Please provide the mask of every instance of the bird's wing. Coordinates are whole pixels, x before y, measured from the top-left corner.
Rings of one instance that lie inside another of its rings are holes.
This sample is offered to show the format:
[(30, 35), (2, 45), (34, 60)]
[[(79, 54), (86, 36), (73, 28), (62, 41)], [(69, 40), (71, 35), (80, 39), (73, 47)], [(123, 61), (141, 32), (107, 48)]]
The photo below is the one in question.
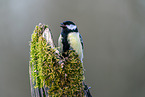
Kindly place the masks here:
[(84, 49), (83, 40), (81, 34), (79, 32), (80, 42), (81, 40), (82, 49)]

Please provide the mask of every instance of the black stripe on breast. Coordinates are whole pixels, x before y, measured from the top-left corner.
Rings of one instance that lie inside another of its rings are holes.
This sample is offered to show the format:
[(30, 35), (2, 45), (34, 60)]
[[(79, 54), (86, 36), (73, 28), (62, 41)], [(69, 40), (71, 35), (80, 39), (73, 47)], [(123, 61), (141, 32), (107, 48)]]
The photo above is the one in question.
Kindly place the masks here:
[(65, 51), (69, 50), (70, 46), (70, 44), (69, 44), (67, 39), (68, 35), (67, 31), (63, 31), (61, 34), (62, 36), (62, 40), (63, 48), (63, 52), (67, 52)]

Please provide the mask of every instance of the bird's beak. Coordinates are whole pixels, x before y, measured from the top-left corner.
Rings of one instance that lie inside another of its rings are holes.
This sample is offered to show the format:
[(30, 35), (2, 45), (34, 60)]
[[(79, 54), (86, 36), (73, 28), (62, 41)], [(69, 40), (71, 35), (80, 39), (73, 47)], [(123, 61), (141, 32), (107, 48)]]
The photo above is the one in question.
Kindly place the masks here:
[(65, 26), (62, 22), (60, 26), (60, 27), (65, 28), (66, 28), (66, 24)]

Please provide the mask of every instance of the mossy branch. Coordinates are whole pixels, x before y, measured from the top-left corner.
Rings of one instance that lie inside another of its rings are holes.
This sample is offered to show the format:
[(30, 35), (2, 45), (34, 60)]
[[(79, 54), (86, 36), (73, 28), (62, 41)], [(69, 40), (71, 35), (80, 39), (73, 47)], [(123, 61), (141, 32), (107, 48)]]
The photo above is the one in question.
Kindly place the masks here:
[[(42, 24), (40, 22), (40, 24), (36, 26), (34, 31), (31, 37), (30, 50), (30, 56), (29, 71), (30, 75), (31, 93), (32, 97), (63, 97), (67, 96), (74, 97), (83, 97), (87, 96), (85, 89), (86, 87), (84, 84), (84, 70), (81, 62), (77, 54), (72, 50), (70, 50), (67, 52), (66, 53), (68, 56), (64, 58), (60, 52), (56, 49), (53, 43), (53, 42), (50, 30), (49, 31), (48, 25)], [(86, 90), (88, 91), (88, 87)]]

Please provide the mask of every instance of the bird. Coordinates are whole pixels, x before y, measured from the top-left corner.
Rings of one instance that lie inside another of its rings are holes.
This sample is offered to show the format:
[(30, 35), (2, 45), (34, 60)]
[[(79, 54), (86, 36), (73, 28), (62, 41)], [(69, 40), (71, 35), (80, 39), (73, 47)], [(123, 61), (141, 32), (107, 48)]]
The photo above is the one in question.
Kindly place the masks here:
[(60, 25), (61, 29), (61, 33), (59, 37), (58, 42), (59, 51), (62, 53), (67, 52), (69, 50), (74, 50), (78, 55), (81, 61), (82, 64), (83, 62), (83, 47), (84, 49), (83, 44), (83, 40), (81, 35), (78, 30), (77, 26), (71, 21), (64, 21), (63, 23), (59, 23), (62, 25)]

